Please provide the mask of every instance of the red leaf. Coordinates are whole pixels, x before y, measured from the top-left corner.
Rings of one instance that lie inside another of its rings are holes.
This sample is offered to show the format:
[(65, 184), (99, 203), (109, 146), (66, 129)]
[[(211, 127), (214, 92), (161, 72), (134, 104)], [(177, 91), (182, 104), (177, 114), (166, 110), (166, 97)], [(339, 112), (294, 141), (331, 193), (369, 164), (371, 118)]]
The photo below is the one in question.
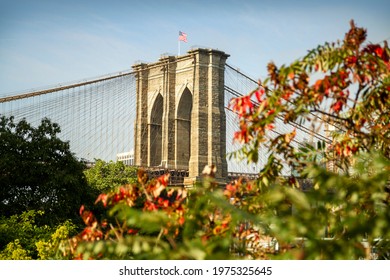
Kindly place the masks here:
[(139, 230), (135, 229), (129, 229), (127, 232), (128, 234), (133, 235), (137, 234)]
[(281, 97), (285, 100), (288, 101), (293, 93), (294, 92), (290, 90), (286, 90), (288, 91), (285, 91), (284, 95)]
[(169, 181), (169, 174), (167, 174), (169, 173), (165, 174), (157, 178), (158, 181), (161, 185), (166, 186), (168, 185)]
[(267, 116), (269, 116), (275, 113), (275, 111), (276, 110), (272, 109), (267, 112)]
[(241, 117), (242, 117), (247, 113), (251, 113), (254, 106), (251, 100), (251, 96), (247, 95), (249, 96), (245, 96), (237, 98), (233, 98), (230, 103), (230, 106), (234, 112), (235, 112)]
[(262, 88), (259, 88), (255, 93), (256, 98), (258, 102), (261, 102), (262, 100), (261, 98), (262, 96), (265, 92), (266, 91)]
[(153, 211), (154, 211), (158, 210), (158, 207), (152, 202), (146, 201), (148, 202), (145, 202), (144, 210)]
[(342, 108), (343, 106), (343, 102), (339, 100), (340, 101), (335, 102), (331, 107), (332, 108), (334, 112), (338, 113)]
[(106, 194), (100, 194), (97, 199), (96, 198), (95, 204), (99, 202), (99, 201), (103, 201), (102, 202), (105, 208), (107, 205), (108, 195)]
[(275, 125), (271, 123), (272, 124), (267, 124), (265, 128), (269, 130), (273, 130), (275, 127)]

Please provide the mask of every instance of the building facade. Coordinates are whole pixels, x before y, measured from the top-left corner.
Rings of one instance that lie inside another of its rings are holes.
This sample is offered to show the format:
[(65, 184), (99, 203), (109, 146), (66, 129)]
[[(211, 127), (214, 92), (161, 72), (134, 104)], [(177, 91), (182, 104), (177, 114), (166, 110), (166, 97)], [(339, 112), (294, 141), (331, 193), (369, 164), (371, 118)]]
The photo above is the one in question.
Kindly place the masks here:
[(116, 156), (116, 160), (119, 161), (123, 162), (125, 165), (132, 166), (134, 165), (134, 151), (129, 151), (131, 152), (118, 153)]

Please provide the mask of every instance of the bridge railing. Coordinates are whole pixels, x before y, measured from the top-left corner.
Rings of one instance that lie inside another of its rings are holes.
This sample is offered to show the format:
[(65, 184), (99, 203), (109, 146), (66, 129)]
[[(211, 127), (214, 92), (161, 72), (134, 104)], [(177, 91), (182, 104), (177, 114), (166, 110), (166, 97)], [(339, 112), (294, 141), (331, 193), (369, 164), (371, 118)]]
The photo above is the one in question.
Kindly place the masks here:
[(155, 167), (143, 167), (141, 168), (145, 169), (148, 175), (149, 179), (153, 179), (163, 175), (165, 174), (169, 174), (169, 180), (168, 185), (173, 186), (184, 186), (184, 178), (189, 176), (189, 170), (183, 169), (174, 169)]

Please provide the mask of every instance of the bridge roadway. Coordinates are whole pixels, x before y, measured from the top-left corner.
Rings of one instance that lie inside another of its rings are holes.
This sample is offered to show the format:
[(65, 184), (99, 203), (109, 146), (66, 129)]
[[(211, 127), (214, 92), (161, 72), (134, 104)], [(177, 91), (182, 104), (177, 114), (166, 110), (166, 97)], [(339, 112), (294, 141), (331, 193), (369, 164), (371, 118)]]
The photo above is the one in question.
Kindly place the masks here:
[[(147, 172), (150, 179), (155, 178), (168, 173), (170, 174), (169, 181), (168, 185), (173, 186), (184, 186), (184, 178), (189, 176), (189, 171), (182, 169), (173, 169), (154, 167), (144, 168)], [(226, 182), (227, 183), (231, 182), (241, 177), (250, 180), (254, 180), (258, 178), (258, 173), (252, 173), (232, 172), (228, 172), (228, 176)], [(298, 181), (302, 191), (306, 191), (310, 190), (313, 185), (311, 179), (298, 179)]]
[[(169, 185), (176, 186), (184, 186), (184, 178), (189, 176), (189, 170), (183, 169), (173, 169), (154, 167), (149, 167), (144, 169), (148, 172), (149, 179), (150, 178), (156, 178), (167, 173), (170, 174), (169, 183)], [(248, 178), (246, 179), (252, 180), (257, 178), (259, 174), (244, 173), (232, 172), (228, 172), (227, 182), (230, 182), (241, 177)]]

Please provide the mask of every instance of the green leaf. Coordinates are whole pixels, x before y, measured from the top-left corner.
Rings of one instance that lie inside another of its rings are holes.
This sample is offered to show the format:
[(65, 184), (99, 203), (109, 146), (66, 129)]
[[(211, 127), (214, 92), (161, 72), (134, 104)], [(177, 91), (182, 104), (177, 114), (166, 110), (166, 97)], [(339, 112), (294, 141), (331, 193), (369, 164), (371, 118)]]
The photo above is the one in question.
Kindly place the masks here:
[(143, 232), (148, 233), (159, 232), (164, 225), (169, 221), (169, 218), (165, 212), (159, 211), (155, 211), (151, 212), (139, 210), (137, 209), (131, 208), (124, 204), (118, 204), (110, 211), (110, 215), (116, 216), (121, 220), (126, 222), (127, 226), (131, 228), (131, 227), (140, 228)]
[(285, 189), (287, 197), (292, 201), (293, 205), (294, 205), (299, 208), (305, 210), (310, 210), (311, 208), (310, 204), (305, 194), (299, 190), (288, 188)]

